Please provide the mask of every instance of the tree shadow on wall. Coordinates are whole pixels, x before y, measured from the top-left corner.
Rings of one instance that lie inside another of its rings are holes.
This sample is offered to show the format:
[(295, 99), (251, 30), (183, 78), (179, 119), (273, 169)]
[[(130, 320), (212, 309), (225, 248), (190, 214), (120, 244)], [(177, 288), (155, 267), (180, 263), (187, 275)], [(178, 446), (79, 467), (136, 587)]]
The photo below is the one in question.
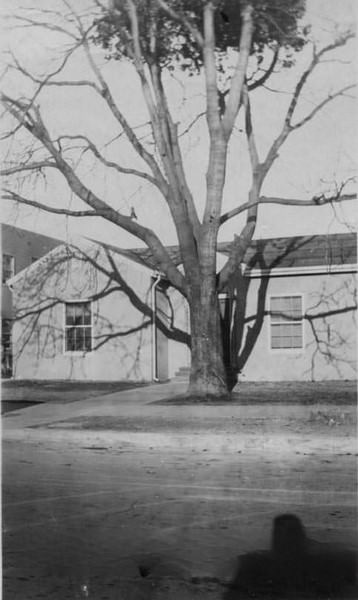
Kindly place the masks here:
[[(31, 341), (32, 352), (40, 358), (51, 358), (62, 351), (61, 340), (64, 334), (62, 321), (56, 328), (55, 313), (66, 300), (68, 289), (72, 290), (72, 298), (85, 298), (92, 302), (98, 326), (93, 337), (92, 352), (108, 344), (131, 364), (127, 377), (140, 375), (140, 354), (145, 333), (153, 324), (163, 338), (191, 347), (190, 334), (178, 318), (177, 310), (173, 303), (173, 290), (166, 281), (162, 281), (159, 290), (166, 299), (164, 315), (159, 306), (153, 306), (152, 293), (155, 289), (155, 278), (150, 278), (156, 266), (146, 254), (142, 261), (142, 251), (120, 251), (106, 244), (91, 241), (89, 248), (69, 244), (43, 258), (28, 269), (17, 292), (20, 303), (15, 318), (22, 323), (21, 339), (17, 340), (17, 357), (21, 354)], [(250, 247), (247, 261), (248, 269), (243, 272), (238, 264), (227, 289), (227, 296), (221, 306), (224, 358), (227, 370), (227, 378), (230, 390), (237, 384), (238, 374), (243, 371), (261, 333), (265, 318), (271, 313), (266, 307), (268, 289), (273, 268), (294, 265), (295, 253), (305, 252), (308, 256), (313, 249), (309, 246), (314, 237), (287, 238), (282, 240), (258, 240)], [(328, 317), (346, 312), (354, 313), (356, 306), (353, 289), (337, 289), (337, 293), (318, 293), (313, 307), (308, 308), (302, 317), (308, 322), (312, 332), (311, 378), (314, 379), (315, 360), (321, 356), (339, 372), (340, 361), (348, 359), (341, 357), (341, 351), (346, 345), (346, 341), (337, 330), (337, 322), (332, 324)], [(135, 289), (122, 269), (123, 254), (128, 259), (140, 263), (150, 269), (146, 289)], [(117, 309), (109, 316), (100, 312), (101, 303), (109, 296), (113, 306), (120, 308), (124, 302), (135, 315), (131, 323), (125, 318), (121, 323), (115, 318)], [(249, 299), (251, 282), (250, 269), (257, 269), (259, 280), (256, 299)], [(72, 271), (72, 260), (80, 266), (81, 277), (77, 277), (78, 270)], [(172, 247), (176, 263), (181, 261), (177, 247)], [(129, 338), (136, 341), (129, 347)], [(81, 287), (82, 279), (87, 282)]]
[[(30, 348), (33, 356), (50, 359), (62, 354), (65, 347), (65, 332), (63, 320), (57, 316), (69, 299), (75, 301), (84, 298), (92, 305), (91, 347), (83, 346), (81, 352), (83, 356), (90, 351), (97, 351), (109, 343), (113, 351), (120, 351), (121, 359), (125, 358), (131, 370), (127, 373), (128, 377), (140, 374), (139, 358), (142, 345), (144, 332), (153, 325), (167, 338), (190, 346), (190, 334), (176, 325), (176, 315), (171, 303), (171, 297), (162, 286), (168, 300), (168, 314), (165, 319), (152, 305), (151, 293), (155, 280), (147, 275), (142, 289), (135, 290), (122, 271), (121, 259), (104, 244), (97, 243), (82, 247), (74, 244), (62, 245), (32, 265), (15, 285), (16, 291), (16, 308), (14, 320), (21, 324), (21, 333), (16, 341), (15, 367), (20, 356)], [(117, 316), (124, 307), (128, 307), (131, 316), (120, 322)], [(68, 378), (73, 377), (71, 355), (67, 355)], [(102, 310), (104, 300), (107, 302), (107, 308)], [(128, 341), (130, 336), (133, 342), (129, 348)], [(112, 307), (108, 313), (108, 300)], [(78, 365), (78, 356), (75, 361)]]
[(237, 570), (228, 590), (224, 593), (223, 600), (247, 600), (253, 598), (271, 599), (278, 598), (300, 600), (312, 598), (344, 600), (357, 597), (358, 589), (356, 579), (357, 555), (354, 551), (335, 545), (316, 541), (308, 538), (303, 525), (298, 517), (292, 514), (283, 514), (276, 517), (273, 522), (271, 548), (267, 551), (258, 551), (239, 556)]
[[(260, 335), (266, 317), (270, 315), (270, 310), (267, 306), (267, 294), (273, 270), (282, 267), (294, 266), (297, 254), (306, 253), (309, 261), (315, 236), (282, 239), (278, 240), (258, 240), (249, 248), (245, 269), (238, 265), (226, 289), (226, 298), (221, 303), (221, 316), (224, 358), (230, 390), (236, 385), (239, 375), (245, 367)], [(354, 316), (357, 305), (354, 290), (348, 290), (345, 283), (329, 294), (315, 290), (316, 298), (313, 307), (307, 307), (302, 319), (308, 323), (312, 333), (313, 343), (311, 362), (311, 379), (314, 380), (315, 362), (320, 356), (338, 371), (336, 375), (340, 376), (339, 364), (348, 360), (339, 356), (346, 342), (332, 327), (329, 321), (330, 317), (350, 312)], [(249, 296), (252, 279), (250, 275), (251, 268), (256, 270), (260, 279), (256, 296), (256, 308), (250, 305)], [(326, 251), (331, 255), (340, 249), (331, 250), (328, 243)], [(344, 306), (339, 301), (343, 291), (345, 295)], [(288, 315), (280, 314), (284, 319)]]

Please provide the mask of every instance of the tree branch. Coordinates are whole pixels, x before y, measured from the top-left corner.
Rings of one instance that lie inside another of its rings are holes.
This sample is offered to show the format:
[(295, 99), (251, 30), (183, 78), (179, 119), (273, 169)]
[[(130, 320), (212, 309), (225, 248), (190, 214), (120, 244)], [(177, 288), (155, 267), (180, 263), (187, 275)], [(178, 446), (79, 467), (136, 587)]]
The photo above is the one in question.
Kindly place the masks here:
[(206, 115), (209, 131), (211, 136), (215, 136), (222, 128), (219, 109), (216, 66), (215, 61), (215, 45), (214, 22), (214, 8), (213, 3), (209, 1), (204, 6), (204, 42), (203, 55), (205, 76), (206, 94)]
[(123, 167), (116, 162), (106, 159), (99, 151), (97, 147), (87, 136), (83, 135), (62, 135), (55, 141), (59, 141), (63, 139), (76, 139), (85, 141), (87, 145), (87, 149), (85, 150), (90, 150), (94, 155), (101, 163), (107, 167), (114, 169), (120, 173), (132, 175), (141, 178), (145, 179), (157, 187), (157, 180), (153, 177), (147, 173), (140, 171), (136, 169), (128, 168)]
[(111, 93), (107, 83), (98, 67), (92, 57), (87, 38), (84, 37), (83, 42), (83, 46), (88, 62), (100, 85), (100, 89), (98, 86), (94, 86), (94, 88), (106, 102), (115, 119), (119, 122), (132, 146), (143, 160), (147, 163), (157, 182), (156, 184), (165, 198), (168, 191), (168, 185), (153, 155), (144, 148), (131, 127), (118, 107)]
[(313, 118), (323, 107), (336, 98), (340, 96), (343, 96), (345, 92), (357, 86), (357, 84), (352, 84), (344, 87), (332, 94), (331, 94), (321, 102), (305, 117), (300, 121), (293, 125), (291, 125), (291, 129), (294, 130), (299, 128), (305, 124)]
[(244, 85), (243, 90), (243, 102), (245, 110), (245, 130), (247, 139), (252, 171), (255, 172), (259, 164), (259, 158), (255, 138), (253, 130), (251, 110), (251, 105), (247, 87), (248, 86)]
[(152, 322), (154, 316), (157, 326), (171, 339), (175, 339), (183, 343), (190, 344), (190, 336), (185, 332), (177, 328), (173, 324), (168, 328), (153, 312), (153, 308), (140, 298), (135, 291), (125, 280), (120, 272), (112, 254), (106, 245), (99, 242), (96, 242), (104, 251), (111, 269), (110, 271), (105, 266), (78, 247), (73, 246), (74, 252), (79, 252), (81, 261), (88, 262), (108, 277), (109, 282), (114, 281), (120, 285), (120, 291), (124, 293), (128, 298), (133, 306), (145, 316), (149, 316)]
[(246, 75), (248, 60), (250, 55), (252, 39), (254, 29), (253, 18), (253, 8), (251, 4), (245, 4), (242, 13), (242, 25), (240, 35), (240, 42), (239, 55), (235, 71), (231, 83), (230, 89), (227, 100), (226, 107), (222, 122), (224, 131), (227, 138), (230, 137), (239, 109), (241, 100), (241, 96)]
[(57, 24), (51, 23), (44, 21), (40, 21), (29, 18), (24, 16), (15, 15), (10, 18), (23, 23), (23, 27), (27, 27), (31, 28), (36, 27), (44, 28), (54, 32), (63, 34), (77, 41), (79, 40), (75, 35), (66, 29)]
[(4, 168), (0, 170), (0, 176), (7, 176), (11, 175), (25, 171), (38, 171), (44, 168), (57, 168), (56, 162), (49, 161), (43, 160), (45, 161), (41, 161), (30, 163), (26, 163), (11, 167)]
[[(86, 32), (83, 32), (83, 37), (80, 43), (69, 52), (59, 67), (43, 79), (36, 77), (23, 67), (15, 57), (13, 57), (14, 63), (16, 67), (21, 73), (39, 86), (35, 94), (29, 103), (28, 109), (30, 109), (35, 99), (39, 94), (43, 87), (57, 86), (58, 87), (88, 87), (94, 90), (100, 97), (105, 99), (115, 117), (120, 123), (127, 136), (131, 133), (130, 141), (138, 153), (151, 168), (152, 172), (154, 167), (155, 174), (160, 177), (153, 177), (140, 171), (121, 170), (121, 172), (136, 175), (149, 180), (152, 184), (157, 186), (163, 194), (163, 179), (156, 168), (154, 159), (144, 148), (141, 144), (131, 128), (120, 113), (114, 102), (110, 94), (106, 83), (89, 54), (89, 50), (85, 41)], [(53, 81), (52, 78), (60, 72), (64, 67), (70, 55), (78, 46), (84, 44), (87, 48), (90, 59), (90, 63), (100, 81), (101, 86), (98, 86), (94, 81), (88, 80), (61, 80)], [(110, 166), (119, 170), (119, 166), (112, 163)], [(95, 145), (91, 144), (91, 150), (93, 151)], [(95, 155), (100, 160), (100, 154)]]
[(13, 60), (16, 67), (22, 74), (30, 78), (34, 82), (38, 83), (38, 88), (33, 95), (29, 103), (28, 110), (29, 110), (43, 89), (51, 80), (54, 77), (63, 70), (67, 63), (69, 59), (76, 50), (76, 49), (82, 45), (84, 39), (86, 38), (87, 32), (83, 32), (82, 38), (80, 39), (75, 38), (76, 42), (74, 46), (70, 48), (63, 59), (58, 67), (54, 71), (50, 73), (42, 79), (39, 79), (35, 77), (26, 69), (22, 66), (16, 58), (12, 55)]
[(73, 169), (64, 159), (51, 140), (48, 132), (43, 122), (38, 108), (34, 107), (35, 117), (28, 114), (26, 110), (19, 108), (19, 102), (12, 100), (7, 96), (2, 95), (3, 101), (9, 110), (15, 117), (45, 147), (53, 158), (59, 170), (66, 180), (71, 190), (86, 204), (96, 211), (98, 215), (116, 224), (143, 241), (150, 247), (161, 268), (166, 274), (173, 285), (186, 296), (186, 282), (180, 271), (176, 268), (167, 251), (155, 233), (151, 230), (135, 222), (129, 217), (123, 215), (108, 205), (83, 184)]
[(292, 127), (292, 118), (302, 91), (302, 90), (313, 71), (320, 62), (321, 57), (325, 55), (325, 54), (346, 44), (348, 40), (353, 37), (353, 32), (347, 32), (333, 42), (323, 48), (318, 52), (316, 52), (314, 47), (312, 59), (307, 69), (304, 71), (295, 88), (292, 99), (288, 108), (285, 119), (285, 125), (290, 128)]
[[(200, 223), (192, 195), (188, 186), (181, 153), (178, 136), (178, 126), (174, 124), (169, 109), (160, 74), (156, 66), (152, 65), (150, 69), (152, 84), (158, 109), (159, 121), (159, 126), (162, 132), (163, 142), (168, 150), (163, 158), (168, 179), (170, 183), (171, 191), (178, 196), (176, 200), (177, 205), (172, 211), (173, 216), (175, 223), (179, 229), (178, 236), (182, 235), (183, 231), (183, 220), (185, 220), (185, 208), (186, 208), (192, 230), (188, 232), (189, 236), (195, 235), (198, 240), (199, 236)], [(193, 254), (192, 242), (190, 242), (190, 252)], [(170, 198), (168, 198), (168, 203), (170, 207)], [(180, 214), (178, 221), (178, 213)]]
[(188, 31), (199, 46), (203, 48), (204, 42), (203, 36), (200, 31), (190, 23), (190, 22), (184, 15), (179, 13), (172, 8), (163, 0), (156, 0), (158, 5), (173, 19), (183, 24)]
[(196, 124), (196, 122), (206, 114), (205, 112), (200, 112), (202, 113), (198, 113), (198, 114), (184, 130), (180, 132), (179, 137), (181, 137), (183, 136), (190, 131), (192, 127)]
[(256, 89), (256, 88), (261, 86), (266, 82), (273, 72), (275, 67), (276, 66), (279, 54), (279, 46), (277, 45), (274, 51), (273, 57), (270, 65), (266, 71), (264, 73), (259, 79), (255, 80), (251, 83), (247, 82), (247, 87), (249, 91)]
[(296, 125), (292, 125), (292, 119), (303, 89), (312, 73), (320, 62), (321, 57), (328, 52), (346, 44), (353, 36), (352, 32), (347, 32), (332, 43), (324, 47), (318, 53), (314, 49), (312, 58), (310, 64), (302, 74), (294, 90), (292, 98), (288, 106), (281, 131), (274, 141), (269, 149), (265, 159), (261, 165), (262, 183), (271, 166), (278, 156), (278, 152), (290, 133), (295, 129), (301, 126), (307, 122), (333, 98), (342, 93), (342, 90), (326, 99), (317, 106), (309, 115)]
[[(151, 117), (153, 135), (160, 153), (161, 159), (169, 185), (166, 196), (167, 203), (171, 212), (181, 247), (183, 261), (185, 268), (190, 266), (189, 272), (195, 270), (196, 266), (195, 256), (196, 252), (193, 231), (194, 227), (198, 229), (199, 225), (197, 214), (186, 180), (181, 157), (176, 127), (172, 121), (166, 97), (163, 88), (158, 65), (153, 61), (148, 61), (152, 87), (150, 87), (144, 69), (139, 33), (138, 17), (135, 4), (132, 0), (128, 0), (134, 55), (134, 63), (141, 82), (143, 94)], [(151, 44), (153, 53), (155, 53), (155, 23), (153, 27)]]
[[(299, 199), (274, 197), (267, 197), (263, 196), (255, 203), (256, 205), (267, 204), (277, 204), (289, 206), (307, 207), (308, 206), (317, 206), (325, 204), (330, 204), (336, 202), (340, 202), (357, 199), (357, 194), (351, 193), (353, 194), (346, 194), (335, 196), (325, 197), (324, 195), (315, 197), (307, 201)], [(219, 223), (222, 224), (253, 206), (250, 202), (246, 202), (222, 215)]]
[(3, 199), (15, 201), (25, 205), (28, 205), (41, 210), (52, 213), (57, 214), (65, 215), (73, 217), (102, 216), (98, 211), (91, 210), (73, 211), (66, 209), (53, 208), (49, 206), (43, 204), (26, 198), (8, 189), (4, 189), (1, 195)]

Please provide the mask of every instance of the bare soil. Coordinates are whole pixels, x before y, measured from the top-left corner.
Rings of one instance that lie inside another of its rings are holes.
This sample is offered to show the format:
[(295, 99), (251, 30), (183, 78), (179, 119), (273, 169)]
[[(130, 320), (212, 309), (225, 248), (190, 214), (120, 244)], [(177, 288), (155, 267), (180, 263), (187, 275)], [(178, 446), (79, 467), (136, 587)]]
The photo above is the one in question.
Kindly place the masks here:
[[(255, 404), (289, 404), (292, 402), (303, 405), (324, 404), (343, 405), (350, 404), (356, 406), (357, 402), (357, 382), (353, 381), (329, 381), (313, 382), (309, 381), (301, 382), (294, 381), (284, 382), (247, 382), (241, 381), (235, 388), (228, 403), (244, 405)], [(205, 399), (186, 395), (178, 395), (167, 399), (159, 400), (156, 404), (163, 405), (187, 405), (201, 403), (213, 405), (224, 403), (210, 396)]]
[[(150, 404), (139, 414), (120, 418), (107, 415), (68, 419), (31, 429), (32, 438), (3, 441), (3, 456), (4, 600), (64, 599), (121, 600), (221, 600), (328, 598), (356, 598), (358, 590), (355, 581), (357, 540), (356, 409), (351, 405), (306, 406), (299, 409), (288, 406), (193, 407)], [(295, 555), (295, 536), (289, 536), (287, 559), (277, 561), (272, 551), (272, 533), (275, 516), (289, 513), (298, 517), (307, 537), (307, 549), (303, 557)]]

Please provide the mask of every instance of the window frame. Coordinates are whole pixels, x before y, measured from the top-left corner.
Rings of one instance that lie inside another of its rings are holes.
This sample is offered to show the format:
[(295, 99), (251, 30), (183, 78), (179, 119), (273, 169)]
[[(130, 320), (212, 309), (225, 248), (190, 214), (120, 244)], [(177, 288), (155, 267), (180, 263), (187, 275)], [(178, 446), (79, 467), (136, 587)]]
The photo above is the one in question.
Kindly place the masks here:
[[(15, 256), (6, 252), (2, 252), (2, 285), (6, 285), (7, 281), (16, 275), (16, 265)], [(4, 256), (10, 257), (12, 260), (12, 274), (4, 280)]]
[[(1, 330), (2, 346), (3, 344), (3, 339), (4, 341), (6, 335), (7, 339), (8, 337), (9, 343), (6, 347), (11, 349), (12, 347), (12, 341), (13, 335), (12, 331), (13, 325), (12, 319), (6, 317), (1, 319), (2, 323), (1, 324)], [(8, 329), (4, 326), (5, 324), (8, 325)]]
[[(82, 299), (69, 299), (63, 301), (63, 354), (72, 356), (76, 355), (81, 356), (93, 353), (93, 342), (94, 338), (93, 333), (93, 301), (87, 298)], [(76, 326), (79, 327), (90, 327), (91, 331), (91, 350), (66, 350), (66, 330), (70, 328), (66, 322), (66, 309), (67, 305), (72, 304), (84, 304), (87, 303), (90, 305), (90, 325)]]
[[(305, 337), (304, 316), (305, 312), (304, 297), (304, 293), (275, 293), (269, 295), (269, 315), (268, 338), (268, 345), (269, 351), (276, 354), (277, 353), (300, 354), (304, 353), (305, 347)], [(286, 347), (272, 348), (272, 327), (271, 302), (272, 298), (290, 298), (292, 297), (299, 297), (301, 300), (301, 320), (289, 320), (286, 324), (293, 323), (301, 323), (302, 343), (301, 347)]]

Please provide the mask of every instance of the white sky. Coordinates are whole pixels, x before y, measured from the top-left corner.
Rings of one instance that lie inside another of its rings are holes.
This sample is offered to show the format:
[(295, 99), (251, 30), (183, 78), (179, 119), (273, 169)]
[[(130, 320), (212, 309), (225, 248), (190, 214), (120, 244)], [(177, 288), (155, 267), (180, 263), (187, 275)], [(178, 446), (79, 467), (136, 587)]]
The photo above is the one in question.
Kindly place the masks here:
[[(351, 98), (339, 98), (331, 103), (310, 123), (292, 135), (282, 148), (278, 159), (264, 185), (262, 194), (307, 199), (356, 174), (357, 140), (356, 101)], [(92, 163), (88, 160), (83, 165), (81, 175), (99, 195), (128, 215), (134, 205), (140, 223), (153, 228), (166, 243), (175, 243), (176, 239), (166, 206), (150, 187), (127, 176), (92, 169)], [(53, 88), (41, 99), (41, 109), (51, 133), (84, 133), (102, 146), (118, 132), (114, 119), (103, 111), (103, 104), (89, 91), (79, 93), (67, 88)], [(328, 206), (309, 209), (291, 208), (274, 205), (260, 208), (256, 237), (266, 237), (346, 231), (356, 220), (355, 202), (347, 202), (333, 209)], [(98, 219), (73, 219), (41, 213), (28, 207), (16, 208), (8, 202), (2, 201), (2, 221), (57, 237), (66, 237), (68, 233), (86, 235), (122, 246), (141, 245), (136, 239), (110, 224)], [(297, 67), (275, 76), (270, 85), (285, 92), (281, 94), (260, 90), (253, 97), (253, 118), (261, 158), (279, 130), (284, 108), (289, 98), (286, 91), (293, 86), (299, 70), (303, 68), (308, 55), (303, 52)], [(1, 5), (3, 29), (2, 48), (10, 47), (30, 69), (41, 72), (53, 50), (48, 36), (42, 37), (40, 31), (7, 29), (5, 15), (14, 13), (14, 2), (3, 1)], [(327, 63), (321, 67), (305, 92), (302, 110), (311, 108), (313, 101), (355, 79), (356, 46), (354, 42), (335, 54), (341, 61)], [(247, 153), (239, 121), (230, 149), (223, 210), (227, 210), (246, 200), (250, 177)], [(317, 39), (324, 41), (338, 22), (340, 28), (355, 21), (357, 3), (353, 0), (308, 0), (307, 20), (313, 23)], [(205, 121), (201, 120), (183, 143), (187, 177), (198, 205), (202, 207), (205, 196), (205, 177), (207, 154)], [(129, 68), (110, 61), (105, 65), (104, 71), (114, 93), (130, 122), (140, 124), (146, 121), (137, 81), (131, 76)], [(202, 82), (198, 77), (183, 82), (171, 81), (169, 89), (170, 97), (176, 116), (183, 128), (203, 105)], [(59, 206), (64, 202), (75, 209), (84, 206), (70, 196), (68, 187), (51, 174), (46, 185), (40, 181), (24, 195)], [(121, 142), (111, 146), (106, 155), (128, 166), (138, 166), (128, 146)], [(244, 217), (236, 217), (222, 228), (220, 239), (227, 240), (240, 231)], [(83, 60), (77, 59), (70, 68), (72, 77), (85, 77), (88, 70)], [(4, 79), (3, 89), (10, 92), (9, 81), (20, 90), (20, 83), (8, 74)], [(21, 6), (41, 5), (42, 0), (35, 3), (23, 0)], [(46, 1), (46, 7), (58, 6), (58, 0)], [(77, 0), (75, 6), (84, 6), (84, 0)]]

